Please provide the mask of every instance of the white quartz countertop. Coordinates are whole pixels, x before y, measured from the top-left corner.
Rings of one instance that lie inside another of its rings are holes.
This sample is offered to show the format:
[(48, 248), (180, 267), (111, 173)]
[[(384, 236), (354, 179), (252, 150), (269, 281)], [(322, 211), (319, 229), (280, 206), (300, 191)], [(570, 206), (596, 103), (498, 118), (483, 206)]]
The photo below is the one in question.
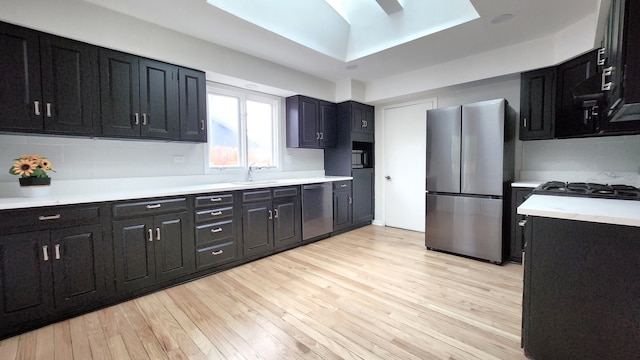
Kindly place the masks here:
[(516, 209), (518, 214), (573, 220), (640, 227), (640, 201), (634, 200), (624, 200), (546, 195), (532, 195)]
[(141, 179), (136, 185), (129, 181), (122, 182), (116, 181), (97, 181), (58, 183), (53, 182), (51, 192), (48, 196), (31, 198), (21, 197), (18, 186), (16, 185), (15, 197), (7, 196), (0, 197), (0, 210), (49, 206), (100, 202), (185, 195), (273, 187), (351, 180), (353, 177), (331, 176), (300, 178), (254, 181), (250, 182), (245, 181), (221, 183), (197, 184), (166, 184)]
[(533, 180), (531, 181), (521, 180), (519, 181), (513, 182), (511, 185), (512, 188), (535, 188), (541, 184), (545, 182), (543, 181), (539, 181)]

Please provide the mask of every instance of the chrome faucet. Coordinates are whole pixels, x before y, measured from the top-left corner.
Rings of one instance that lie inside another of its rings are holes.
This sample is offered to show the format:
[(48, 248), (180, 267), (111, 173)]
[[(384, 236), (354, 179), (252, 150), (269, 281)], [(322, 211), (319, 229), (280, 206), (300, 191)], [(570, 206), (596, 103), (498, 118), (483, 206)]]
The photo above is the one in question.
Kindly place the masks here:
[(253, 171), (255, 170), (267, 168), (271, 167), (269, 166), (253, 166), (255, 165), (255, 161), (254, 163), (251, 163), (248, 168), (248, 181), (251, 182), (253, 181)]

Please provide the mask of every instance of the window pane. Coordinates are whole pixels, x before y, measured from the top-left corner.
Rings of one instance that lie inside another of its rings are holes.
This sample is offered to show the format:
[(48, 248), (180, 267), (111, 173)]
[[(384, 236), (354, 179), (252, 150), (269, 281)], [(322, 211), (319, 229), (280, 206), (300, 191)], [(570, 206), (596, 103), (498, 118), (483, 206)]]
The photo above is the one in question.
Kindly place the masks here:
[(254, 164), (263, 166), (274, 165), (273, 158), (273, 104), (248, 100), (246, 101), (247, 115), (247, 133), (248, 155), (248, 164)]
[(210, 134), (209, 149), (210, 153), (209, 162), (209, 167), (240, 166), (239, 154), (240, 142), (240, 118), (239, 99), (235, 97), (216, 94), (208, 94), (208, 112), (210, 127)]

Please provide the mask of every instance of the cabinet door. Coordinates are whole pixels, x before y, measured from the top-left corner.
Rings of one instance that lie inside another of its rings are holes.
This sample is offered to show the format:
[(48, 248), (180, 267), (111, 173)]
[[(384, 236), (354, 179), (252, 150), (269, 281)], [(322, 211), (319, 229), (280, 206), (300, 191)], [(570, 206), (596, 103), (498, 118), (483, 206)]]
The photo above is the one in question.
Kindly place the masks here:
[(335, 147), (337, 143), (337, 132), (336, 125), (337, 117), (336, 104), (324, 101), (319, 101), (319, 121), (318, 130), (321, 134), (320, 139), (320, 147), (324, 148)]
[(272, 201), (262, 201), (260, 202), (250, 203), (244, 204), (242, 208), (243, 218), (242, 224), (243, 230), (243, 236), (244, 256), (254, 255), (271, 251), (274, 247), (273, 236), (273, 213), (271, 209)]
[(353, 103), (352, 114), (352, 132), (360, 133), (373, 134), (374, 132), (374, 112), (373, 107), (364, 104)]
[(172, 279), (189, 273), (193, 270), (194, 262), (194, 241), (188, 237), (187, 213), (156, 216), (154, 220), (154, 230), (153, 237), (157, 278), (159, 281)]
[(333, 214), (334, 212), (334, 230), (339, 230), (350, 226), (352, 222), (352, 198), (350, 189), (346, 191), (344, 190), (338, 190), (334, 191)]
[(141, 130), (142, 137), (176, 140), (179, 138), (178, 79), (177, 78), (178, 72), (176, 66), (147, 59), (139, 59), (140, 69), (140, 108), (142, 125)]
[(522, 221), (526, 219), (526, 215), (517, 214), (517, 207), (522, 204), (533, 189), (529, 188), (527, 189), (516, 189), (512, 190), (512, 197), (511, 202), (512, 206), (511, 213), (511, 226), (510, 257), (511, 261), (522, 262), (522, 253), (524, 249), (524, 228), (518, 224)]
[(51, 268), (52, 254), (49, 242), (49, 231), (38, 231), (26, 233), (0, 236), (0, 320), (0, 328), (17, 324), (24, 322), (41, 318), (53, 309), (52, 294), (52, 275)]
[(555, 68), (547, 68), (524, 73), (521, 76), (520, 140), (549, 139), (553, 138), (553, 120), (555, 116), (554, 102), (555, 98)]
[(179, 68), (179, 78), (180, 139), (201, 142), (207, 142), (206, 94), (205, 73), (189, 69)]
[(278, 199), (273, 202), (273, 227), (275, 247), (283, 246), (302, 241), (301, 226), (301, 207), (299, 197), (291, 197), (293, 198)]
[(374, 174), (373, 169), (354, 169), (352, 172), (352, 191), (353, 195), (352, 200), (353, 223), (371, 222), (373, 220), (374, 206)]
[(43, 129), (41, 82), (40, 69), (39, 39), (37, 32), (27, 29), (0, 22), (0, 129), (12, 131), (19, 130), (35, 131)]
[(131, 55), (101, 48), (99, 61), (100, 73), (101, 127), (101, 135), (124, 137), (136, 137), (140, 135), (140, 126), (142, 118), (140, 112), (139, 70), (138, 57)]
[(51, 259), (53, 270), (54, 297), (56, 310), (76, 310), (93, 306), (106, 291), (104, 267), (104, 251), (102, 247), (102, 230), (100, 225), (90, 225), (81, 227), (70, 228), (51, 231)]
[(42, 79), (44, 125), (44, 131), (65, 134), (92, 135), (94, 119), (99, 101), (98, 96), (98, 76), (97, 71), (98, 53), (97, 48), (90, 45), (54, 36), (43, 35), (40, 39), (41, 69)]
[(583, 109), (579, 103), (575, 103), (573, 99), (573, 89), (580, 83), (597, 73), (597, 51), (596, 50), (562, 64), (557, 69), (556, 113), (555, 118), (555, 137), (564, 137), (577, 136), (594, 133), (598, 122), (598, 116), (599, 110), (592, 111), (587, 109)]
[(605, 50), (606, 62), (603, 69), (610, 72), (610, 75), (603, 77), (603, 86), (607, 85), (608, 91), (605, 91), (607, 108), (605, 110), (605, 115), (610, 118), (621, 106), (620, 101), (623, 96), (623, 73), (624, 61), (623, 57), (625, 17), (626, 0), (612, 0), (606, 29)]
[(319, 148), (319, 143), (320, 135), (318, 126), (319, 104), (319, 100), (304, 97), (300, 97), (299, 107), (300, 147), (311, 148)]
[(154, 233), (153, 232), (153, 218), (149, 217), (147, 218), (122, 220), (113, 222), (114, 257), (116, 280), (116, 287), (119, 292), (124, 292), (137, 290), (154, 284), (156, 280), (155, 265), (155, 258), (153, 250)]

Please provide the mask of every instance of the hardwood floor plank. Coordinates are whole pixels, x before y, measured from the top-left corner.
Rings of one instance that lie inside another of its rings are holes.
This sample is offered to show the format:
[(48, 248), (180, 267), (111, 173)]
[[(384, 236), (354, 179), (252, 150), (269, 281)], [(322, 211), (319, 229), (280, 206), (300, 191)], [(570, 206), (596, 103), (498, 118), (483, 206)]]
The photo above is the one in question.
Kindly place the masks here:
[(186, 359), (193, 360), (216, 359), (385, 359), (482, 359), (525, 360), (520, 344), (522, 285), (522, 267), (515, 264), (494, 265), (489, 263), (424, 249), (424, 233), (368, 225), (362, 228), (274, 255), (222, 272), (11, 338), (0, 342), (0, 360), (49, 358), (64, 359)]

